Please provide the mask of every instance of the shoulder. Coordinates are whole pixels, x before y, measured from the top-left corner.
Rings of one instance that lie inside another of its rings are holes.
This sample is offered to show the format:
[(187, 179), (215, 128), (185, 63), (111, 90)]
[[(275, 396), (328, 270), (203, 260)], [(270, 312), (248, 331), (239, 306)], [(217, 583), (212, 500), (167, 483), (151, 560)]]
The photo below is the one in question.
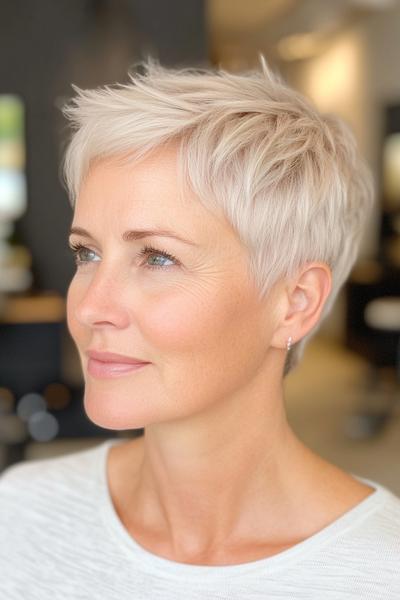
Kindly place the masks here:
[(60, 505), (58, 499), (66, 507), (80, 501), (87, 502), (94, 491), (94, 486), (98, 483), (101, 464), (102, 449), (99, 445), (95, 447), (57, 457), (22, 462), (8, 468), (0, 474), (0, 516), (0, 522), (14, 514), (16, 518), (18, 513), (25, 516), (33, 513), (47, 515)]
[(400, 571), (400, 498), (388, 489), (382, 486), (379, 486), (376, 505), (365, 522), (365, 528), (363, 534), (371, 543), (374, 542), (376, 548), (379, 550), (380, 546), (394, 553), (399, 561), (399, 573)]
[[(35, 597), (47, 598), (50, 589), (54, 590), (56, 585), (65, 590), (65, 579), (75, 577), (76, 565), (82, 557), (94, 557), (102, 539), (102, 527), (99, 517), (99, 506), (104, 489), (101, 471), (106, 447), (101, 443), (92, 448), (52, 458), (22, 462), (8, 468), (0, 474), (0, 571), (8, 576), (0, 579), (0, 598), (26, 597), (23, 590), (30, 589), (40, 590)], [(18, 588), (22, 593), (16, 597), (9, 593)]]
[(101, 444), (99, 444), (87, 449), (69, 453), (58, 456), (42, 459), (29, 460), (17, 463), (5, 469), (0, 475), (0, 484), (4, 485), (5, 482), (10, 482), (17, 483), (22, 478), (28, 481), (47, 476), (59, 478), (60, 475), (70, 473), (74, 471), (78, 473), (90, 467), (94, 463), (96, 454), (99, 454)]
[(371, 482), (377, 487), (377, 492), (349, 513), (349, 520), (346, 527), (338, 538), (336, 551), (341, 550), (340, 557), (347, 556), (347, 568), (356, 567), (367, 575), (372, 573), (386, 584), (397, 585), (396, 590), (400, 591), (400, 498), (387, 488), (375, 482)]
[(394, 492), (382, 484), (368, 479), (363, 480), (377, 489), (371, 498), (370, 505), (366, 504), (369, 509), (369, 519), (365, 522), (369, 523), (372, 531), (376, 527), (383, 529), (389, 525), (388, 530), (389, 533), (400, 533), (400, 497)]

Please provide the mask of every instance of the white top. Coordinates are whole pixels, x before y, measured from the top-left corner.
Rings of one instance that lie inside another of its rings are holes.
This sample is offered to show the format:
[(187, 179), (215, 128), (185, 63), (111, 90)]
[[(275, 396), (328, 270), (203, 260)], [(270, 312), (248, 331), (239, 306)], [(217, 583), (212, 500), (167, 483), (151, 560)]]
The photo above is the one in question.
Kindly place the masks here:
[(125, 529), (116, 512), (110, 496), (106, 474), (106, 460), (109, 447), (124, 440), (109, 439), (93, 448), (54, 458), (23, 462), (9, 468), (0, 475), (0, 598), (6, 600), (253, 600), (400, 600), (400, 499), (385, 487), (373, 481), (352, 475), (377, 489), (331, 524), (297, 545), (270, 557), (237, 565), (219, 566), (199, 566), (176, 562), (154, 554), (140, 546)]

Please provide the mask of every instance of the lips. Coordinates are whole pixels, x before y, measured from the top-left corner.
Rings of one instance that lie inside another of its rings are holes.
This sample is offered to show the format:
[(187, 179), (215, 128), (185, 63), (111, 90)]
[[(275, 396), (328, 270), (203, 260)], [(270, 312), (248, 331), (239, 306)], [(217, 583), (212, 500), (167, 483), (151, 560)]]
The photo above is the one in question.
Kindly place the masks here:
[(134, 357), (130, 357), (123, 355), (115, 353), (107, 352), (101, 352), (93, 350), (88, 350), (87, 355), (92, 359), (106, 363), (115, 363), (129, 365), (139, 365), (148, 364), (148, 361), (144, 361), (140, 359)]
[(89, 350), (87, 354), (89, 358), (87, 365), (88, 373), (93, 377), (102, 379), (109, 378), (119, 377), (132, 372), (140, 370), (150, 363), (131, 357), (114, 353)]

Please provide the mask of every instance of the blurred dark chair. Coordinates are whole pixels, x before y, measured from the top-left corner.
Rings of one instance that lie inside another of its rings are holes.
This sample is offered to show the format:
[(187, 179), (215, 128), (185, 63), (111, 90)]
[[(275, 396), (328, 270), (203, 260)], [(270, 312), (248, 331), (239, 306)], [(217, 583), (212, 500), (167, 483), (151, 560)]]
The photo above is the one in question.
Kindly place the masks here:
[(27, 424), (17, 413), (18, 400), (30, 394), (39, 411), (38, 400), (46, 385), (60, 381), (61, 353), (61, 333), (65, 314), (64, 299), (55, 293), (44, 293), (35, 295), (27, 294), (10, 294), (3, 305), (0, 317), (0, 443), (5, 457), (4, 462), (8, 465), (23, 458), (25, 445), (31, 438)]
[(392, 417), (399, 401), (400, 362), (400, 275), (398, 270), (386, 268), (374, 261), (365, 261), (354, 270), (347, 287), (347, 346), (365, 358), (370, 366), (363, 397), (360, 402), (360, 407), (350, 416), (346, 425), (346, 434), (355, 439), (373, 436), (380, 432)]

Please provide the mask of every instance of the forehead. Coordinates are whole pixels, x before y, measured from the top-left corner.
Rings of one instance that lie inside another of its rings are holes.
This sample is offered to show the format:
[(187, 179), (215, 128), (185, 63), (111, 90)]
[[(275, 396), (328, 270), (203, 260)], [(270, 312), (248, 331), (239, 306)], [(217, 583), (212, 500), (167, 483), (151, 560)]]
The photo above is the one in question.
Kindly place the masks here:
[(94, 161), (83, 183), (75, 205), (74, 224), (83, 226), (89, 222), (100, 227), (125, 229), (129, 226), (157, 227), (173, 229), (181, 234), (213, 237), (217, 235), (233, 233), (225, 218), (207, 209), (192, 190), (187, 186), (183, 187), (179, 178), (176, 149), (168, 148), (155, 151), (138, 161), (121, 162), (117, 156)]

